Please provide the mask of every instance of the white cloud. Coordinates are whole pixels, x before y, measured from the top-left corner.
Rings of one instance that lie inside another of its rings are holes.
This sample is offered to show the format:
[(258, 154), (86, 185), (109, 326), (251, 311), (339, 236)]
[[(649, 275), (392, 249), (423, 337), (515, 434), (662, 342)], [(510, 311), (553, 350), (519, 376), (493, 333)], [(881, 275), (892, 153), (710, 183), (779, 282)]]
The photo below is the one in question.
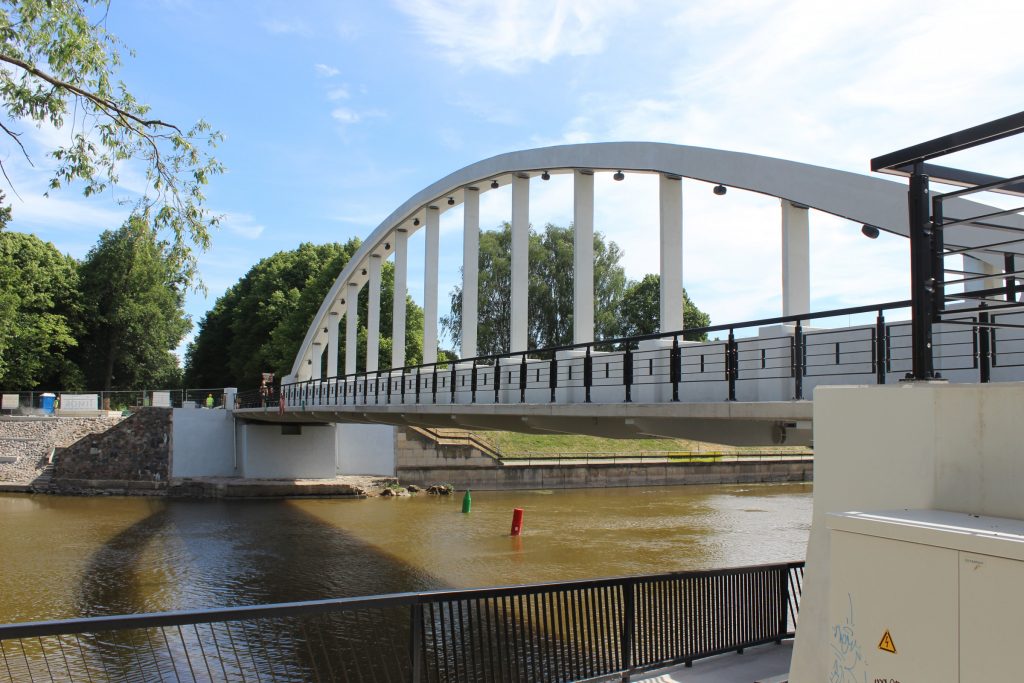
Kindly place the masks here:
[(340, 74), (340, 70), (332, 66), (321, 63), (318, 63), (313, 66), (315, 71), (318, 76), (327, 78), (331, 78)]
[(363, 118), (356, 112), (347, 108), (337, 108), (331, 111), (332, 118), (344, 124), (351, 124), (358, 123)]
[(221, 228), (234, 235), (248, 239), (257, 239), (262, 235), (265, 229), (264, 225), (257, 222), (253, 216), (246, 213), (228, 212), (221, 214)]
[(598, 54), (605, 49), (607, 36), (618, 17), (632, 11), (634, 3), (628, 1), (596, 3), (586, 0), (524, 0), (517, 2), (494, 2), (487, 0), (398, 0), (398, 8), (413, 19), (418, 31), (430, 42), (440, 47), (445, 58), (456, 66), (479, 66), (511, 73), (523, 70), (533, 62), (547, 63), (562, 55), (577, 56)]
[(301, 20), (293, 18), (291, 19), (269, 19), (261, 22), (261, 26), (267, 31), (272, 34), (288, 34), (304, 36), (310, 35), (312, 32), (308, 24)]
[(335, 101), (345, 99), (349, 99), (350, 95), (350, 91), (345, 87), (339, 87), (331, 89), (327, 93), (327, 98), (331, 101)]

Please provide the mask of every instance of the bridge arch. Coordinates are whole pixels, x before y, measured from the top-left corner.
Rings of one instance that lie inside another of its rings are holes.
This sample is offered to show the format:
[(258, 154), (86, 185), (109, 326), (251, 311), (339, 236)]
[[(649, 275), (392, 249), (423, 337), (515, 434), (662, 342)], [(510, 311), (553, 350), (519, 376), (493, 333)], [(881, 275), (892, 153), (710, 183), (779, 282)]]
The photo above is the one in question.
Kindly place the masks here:
[[(424, 286), (424, 363), (437, 360), (439, 217), (445, 211), (464, 204), (464, 274), (463, 357), (476, 356), (476, 281), (480, 193), (512, 185), (512, 298), (511, 352), (526, 351), (527, 307), (527, 264), (530, 179), (545, 174), (573, 174), (576, 239), (575, 344), (593, 341), (592, 249), (594, 172), (658, 174), (659, 178), (661, 249), (661, 318), (663, 331), (682, 329), (682, 179), (693, 179), (763, 194), (780, 199), (783, 237), (783, 315), (809, 313), (808, 208), (908, 237), (906, 187), (903, 183), (786, 160), (738, 152), (654, 142), (614, 142), (555, 146), (506, 153), (471, 164), (435, 182), (409, 198), (374, 229), (335, 280), (308, 329), (286, 381), (317, 379), (322, 365), (321, 357), (328, 349), (327, 376), (337, 376), (339, 322), (347, 315), (346, 340), (357, 340), (357, 301), (361, 288), (370, 285), (367, 345), (367, 370), (378, 370), (380, 281), (382, 262), (395, 255), (395, 292), (407, 290), (407, 237), (422, 228), (426, 231)], [(405, 296), (394, 296), (392, 367), (404, 366)], [(979, 246), (987, 241), (967, 224), (945, 232), (947, 246)], [(949, 207), (964, 216), (983, 215), (989, 207), (959, 199)], [(344, 374), (355, 373), (356, 348), (346, 348)], [(1024, 228), (1024, 219), (1007, 215), (996, 222), (1007, 227)], [(1022, 246), (1016, 242), (1005, 248), (1018, 253)]]

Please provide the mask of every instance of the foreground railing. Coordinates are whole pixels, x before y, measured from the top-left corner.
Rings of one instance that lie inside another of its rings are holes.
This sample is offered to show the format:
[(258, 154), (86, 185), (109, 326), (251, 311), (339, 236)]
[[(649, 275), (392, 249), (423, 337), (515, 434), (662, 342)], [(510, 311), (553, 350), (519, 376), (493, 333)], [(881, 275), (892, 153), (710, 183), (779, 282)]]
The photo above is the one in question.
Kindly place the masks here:
[[(413, 405), (583, 403), (643, 403), (801, 400), (810, 397), (816, 385), (884, 383), (901, 381), (911, 369), (910, 321), (887, 319), (898, 311), (909, 311), (909, 302), (903, 301), (687, 330), (687, 334), (705, 334), (711, 341), (687, 342), (683, 331), (414, 366), (284, 384), (278, 393), (260, 397), (255, 391), (239, 394), (239, 407), (282, 411), (325, 408), (358, 410), (364, 406)], [(1024, 379), (1024, 306), (1018, 304), (998, 317), (985, 314), (950, 315), (936, 328), (933, 339), (935, 362), (943, 377), (955, 382), (1015, 381)], [(817, 327), (830, 320), (874, 317), (868, 324), (839, 327)]]
[(729, 569), (482, 589), (397, 594), (250, 607), (81, 619), (0, 626), (0, 679), (11, 681), (223, 681), (227, 680), (475, 682), (482, 681), (573, 681), (645, 671), (772, 642), (793, 636), (802, 592), (803, 562)]

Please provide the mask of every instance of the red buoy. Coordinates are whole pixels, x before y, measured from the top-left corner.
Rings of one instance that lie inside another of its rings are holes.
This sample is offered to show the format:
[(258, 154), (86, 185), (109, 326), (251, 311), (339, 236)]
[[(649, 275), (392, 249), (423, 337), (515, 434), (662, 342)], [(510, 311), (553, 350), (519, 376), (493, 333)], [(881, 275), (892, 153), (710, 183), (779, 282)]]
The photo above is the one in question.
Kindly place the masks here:
[(522, 530), (523, 516), (523, 508), (514, 508), (511, 530), (511, 536), (519, 536)]

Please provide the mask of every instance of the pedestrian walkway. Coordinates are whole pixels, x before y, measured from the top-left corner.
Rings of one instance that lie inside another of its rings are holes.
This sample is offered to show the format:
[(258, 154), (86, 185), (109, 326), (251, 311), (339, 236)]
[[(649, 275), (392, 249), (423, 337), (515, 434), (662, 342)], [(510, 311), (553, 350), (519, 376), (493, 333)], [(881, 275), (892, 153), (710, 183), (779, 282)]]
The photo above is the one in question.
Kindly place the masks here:
[(636, 683), (787, 683), (793, 643), (789, 640), (780, 645), (772, 644), (747, 649), (743, 654), (730, 653), (706, 659), (695, 661), (690, 669), (681, 664), (670, 669), (653, 672), (646, 677), (632, 679)]

